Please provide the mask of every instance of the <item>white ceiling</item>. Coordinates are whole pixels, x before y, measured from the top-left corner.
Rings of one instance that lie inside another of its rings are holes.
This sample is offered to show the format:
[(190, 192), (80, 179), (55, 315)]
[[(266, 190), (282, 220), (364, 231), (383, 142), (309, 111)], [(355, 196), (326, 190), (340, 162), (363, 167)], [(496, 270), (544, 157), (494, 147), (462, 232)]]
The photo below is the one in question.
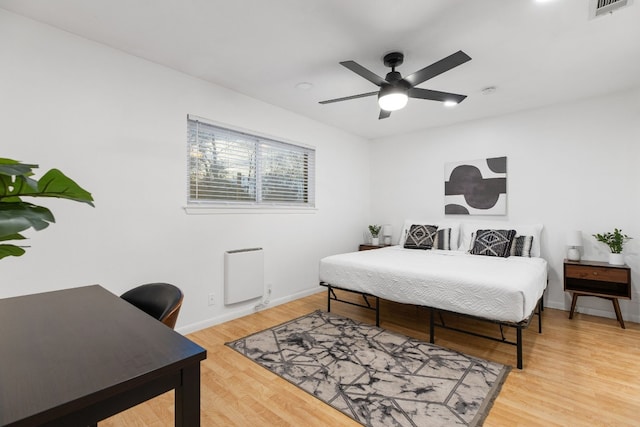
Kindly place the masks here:
[[(640, 6), (635, 4), (599, 18), (589, 20), (589, 0), (550, 0), (543, 3), (530, 0), (141, 0), (0, 0), (0, 7), (245, 94), (249, 96), (371, 139), (610, 93), (640, 86)], [(389, 70), (382, 63), (382, 55), (395, 50), (405, 53), (405, 63), (397, 69), (405, 76), (459, 50), (466, 52), (473, 60), (417, 86), (468, 95), (466, 100), (454, 108), (446, 108), (439, 102), (410, 99), (406, 109), (393, 113), (389, 119), (378, 120), (377, 98), (371, 97), (324, 105), (317, 104), (322, 100), (375, 91), (377, 87), (338, 64), (342, 60), (353, 60), (383, 77)], [(313, 87), (307, 90), (295, 89), (299, 82), (311, 82)], [(482, 89), (489, 86), (497, 87), (492, 95), (484, 95)]]

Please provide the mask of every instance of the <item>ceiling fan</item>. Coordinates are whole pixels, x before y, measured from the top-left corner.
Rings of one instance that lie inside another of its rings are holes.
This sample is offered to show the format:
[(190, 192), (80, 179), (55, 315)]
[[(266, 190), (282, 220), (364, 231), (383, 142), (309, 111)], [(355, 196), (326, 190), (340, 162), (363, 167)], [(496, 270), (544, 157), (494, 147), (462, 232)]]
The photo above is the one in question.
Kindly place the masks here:
[(462, 95), (419, 88), (414, 87), (432, 78), (464, 63), (472, 59), (461, 50), (434, 63), (404, 78), (394, 69), (403, 63), (404, 57), (403, 53), (393, 52), (386, 54), (383, 59), (384, 65), (392, 69), (384, 79), (354, 61), (345, 61), (340, 64), (374, 84), (380, 87), (379, 91), (371, 92), (339, 98), (322, 101), (319, 104), (326, 104), (377, 95), (380, 108), (379, 120), (389, 117), (391, 112), (404, 108), (409, 98), (415, 98), (446, 102), (459, 103), (467, 97)]

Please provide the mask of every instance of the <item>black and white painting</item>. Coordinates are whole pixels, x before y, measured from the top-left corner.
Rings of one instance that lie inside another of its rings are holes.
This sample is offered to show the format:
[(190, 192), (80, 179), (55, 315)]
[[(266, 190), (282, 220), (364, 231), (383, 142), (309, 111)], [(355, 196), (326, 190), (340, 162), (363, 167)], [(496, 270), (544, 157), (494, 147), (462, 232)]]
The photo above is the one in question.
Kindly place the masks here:
[(470, 161), (445, 163), (445, 214), (480, 215), (506, 215), (507, 178), (506, 157), (495, 157)]

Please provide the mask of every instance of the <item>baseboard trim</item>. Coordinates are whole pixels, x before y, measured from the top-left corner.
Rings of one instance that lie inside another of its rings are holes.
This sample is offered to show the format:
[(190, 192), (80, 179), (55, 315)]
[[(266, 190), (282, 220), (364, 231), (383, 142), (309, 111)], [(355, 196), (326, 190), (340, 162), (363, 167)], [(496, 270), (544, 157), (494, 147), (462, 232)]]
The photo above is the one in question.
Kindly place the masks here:
[[(176, 328), (176, 332), (184, 335), (195, 332), (219, 324), (242, 317), (255, 313), (256, 314), (255, 303), (236, 309), (203, 321), (198, 322)], [(259, 310), (260, 311), (286, 303), (295, 300), (311, 295), (325, 291), (324, 289), (317, 286), (294, 294), (272, 300), (269, 304)]]

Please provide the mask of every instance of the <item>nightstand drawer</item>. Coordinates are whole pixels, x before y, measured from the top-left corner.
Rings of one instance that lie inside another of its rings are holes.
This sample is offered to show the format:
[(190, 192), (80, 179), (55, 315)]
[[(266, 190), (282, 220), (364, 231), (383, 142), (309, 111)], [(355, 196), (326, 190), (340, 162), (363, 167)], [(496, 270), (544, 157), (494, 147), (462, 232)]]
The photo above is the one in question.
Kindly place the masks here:
[(592, 280), (622, 283), (626, 283), (628, 279), (628, 273), (626, 270), (617, 268), (596, 268), (588, 266), (572, 265), (566, 265), (565, 276), (568, 278), (587, 279)]

